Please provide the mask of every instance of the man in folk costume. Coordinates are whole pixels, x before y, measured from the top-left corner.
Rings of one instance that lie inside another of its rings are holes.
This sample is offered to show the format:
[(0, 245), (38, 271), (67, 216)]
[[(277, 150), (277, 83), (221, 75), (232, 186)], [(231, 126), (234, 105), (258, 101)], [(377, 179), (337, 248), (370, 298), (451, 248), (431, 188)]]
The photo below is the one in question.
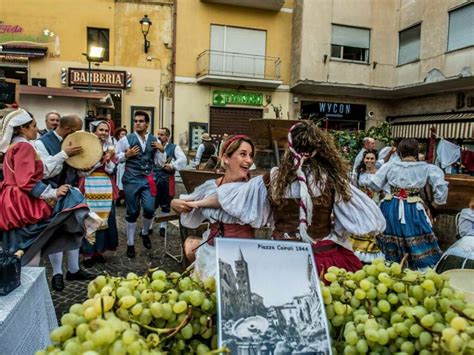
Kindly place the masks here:
[[(166, 155), (166, 162), (164, 166), (157, 168), (157, 194), (155, 207), (157, 208), (161, 207), (161, 215), (166, 216), (170, 214), (171, 209), (170, 204), (175, 195), (175, 172), (184, 169), (187, 164), (187, 160), (186, 156), (180, 147), (170, 142), (170, 130), (165, 127), (158, 130), (158, 137), (164, 146), (164, 151)], [(163, 238), (166, 232), (167, 222), (162, 222), (160, 225), (160, 234)]]
[(212, 156), (216, 154), (216, 148), (212, 142), (212, 140), (209, 134), (207, 133), (203, 133), (202, 136), (202, 142), (198, 147), (196, 154), (194, 163), (197, 169), (204, 166), (204, 165), (210, 158)]
[(126, 209), (127, 243), (127, 256), (131, 258), (135, 258), (134, 240), (134, 236), (136, 229), (136, 222), (140, 213), (140, 208), (143, 208), (143, 227), (140, 234), (143, 244), (146, 249), (151, 249), (151, 241), (149, 237), (149, 231), (155, 211), (155, 199), (157, 194), (155, 178), (156, 174), (156, 167), (164, 165), (165, 159), (164, 148), (159, 140), (153, 135), (148, 133), (148, 129), (150, 122), (150, 118), (147, 112), (141, 111), (136, 111), (134, 115), (134, 133), (131, 133), (121, 139), (117, 144), (117, 155), (119, 163), (125, 161), (125, 171), (122, 180), (124, 190)]
[[(79, 116), (75, 114), (67, 114), (60, 118), (59, 126), (54, 130), (48, 132), (35, 141), (35, 146), (44, 166), (44, 172), (43, 176), (44, 182), (54, 187), (66, 184), (77, 186), (78, 178), (77, 171), (64, 164), (66, 159), (82, 152), (81, 146), (75, 146), (61, 147), (62, 141), (69, 135), (82, 129), (83, 122)], [(79, 267), (79, 248), (65, 252), (67, 256), (68, 271), (65, 278), (69, 281), (78, 280), (91, 280), (96, 276), (84, 271)], [(60, 290), (64, 289), (64, 284), (62, 267), (63, 259), (63, 251), (48, 255), (53, 269), (52, 288), (56, 290)]]

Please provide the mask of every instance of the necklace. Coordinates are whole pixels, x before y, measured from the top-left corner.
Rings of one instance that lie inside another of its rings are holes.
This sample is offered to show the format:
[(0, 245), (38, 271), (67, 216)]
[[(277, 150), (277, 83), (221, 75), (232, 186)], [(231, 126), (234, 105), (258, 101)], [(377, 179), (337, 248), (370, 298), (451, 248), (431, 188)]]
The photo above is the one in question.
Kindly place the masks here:
[(411, 156), (410, 156), (403, 158), (402, 161), (412, 162), (416, 162), (417, 161), (415, 157)]

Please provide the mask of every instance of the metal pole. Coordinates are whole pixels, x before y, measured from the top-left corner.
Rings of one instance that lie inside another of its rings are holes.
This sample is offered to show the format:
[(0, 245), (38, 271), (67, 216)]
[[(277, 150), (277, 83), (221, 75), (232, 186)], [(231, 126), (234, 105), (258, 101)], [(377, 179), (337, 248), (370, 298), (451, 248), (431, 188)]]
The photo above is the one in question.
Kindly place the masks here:
[(88, 60), (88, 90), (90, 93), (91, 89), (91, 62), (92, 61)]

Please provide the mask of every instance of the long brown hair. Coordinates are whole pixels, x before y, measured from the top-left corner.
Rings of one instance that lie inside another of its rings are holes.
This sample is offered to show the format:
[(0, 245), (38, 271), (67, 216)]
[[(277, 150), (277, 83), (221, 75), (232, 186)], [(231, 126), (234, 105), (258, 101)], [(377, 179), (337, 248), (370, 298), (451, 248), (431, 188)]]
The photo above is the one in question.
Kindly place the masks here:
[[(305, 174), (312, 177), (321, 190), (323, 203), (328, 203), (332, 195), (329, 191), (334, 191), (338, 193), (343, 201), (348, 201), (351, 197), (350, 187), (348, 178), (350, 169), (348, 162), (343, 159), (339, 153), (335, 144), (333, 137), (319, 128), (312, 121), (302, 121), (292, 128), (291, 135), (293, 148), (297, 153), (310, 155), (304, 162), (302, 167)], [(288, 187), (297, 179), (296, 170), (293, 154), (287, 149), (284, 154), (276, 176), (271, 182), (271, 192), (270, 200), (275, 206), (279, 206), (284, 203), (285, 193)]]

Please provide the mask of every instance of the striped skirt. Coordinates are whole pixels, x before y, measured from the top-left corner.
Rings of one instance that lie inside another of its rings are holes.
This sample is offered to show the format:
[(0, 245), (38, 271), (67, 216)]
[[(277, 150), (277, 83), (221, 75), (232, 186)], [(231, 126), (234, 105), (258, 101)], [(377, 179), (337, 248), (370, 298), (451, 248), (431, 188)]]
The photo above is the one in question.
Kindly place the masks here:
[(396, 198), (383, 201), (380, 208), (386, 220), (387, 226), (382, 236), (378, 237), (378, 243), (387, 260), (399, 262), (406, 255), (408, 255), (408, 266), (413, 269), (421, 269), (434, 266), (438, 261), (442, 254), (441, 249), (439, 248), (437, 239), (433, 232), (431, 224), (421, 203), (410, 203), (405, 200), (403, 202), (403, 210), (405, 218), (405, 224), (400, 219), (400, 201)]

